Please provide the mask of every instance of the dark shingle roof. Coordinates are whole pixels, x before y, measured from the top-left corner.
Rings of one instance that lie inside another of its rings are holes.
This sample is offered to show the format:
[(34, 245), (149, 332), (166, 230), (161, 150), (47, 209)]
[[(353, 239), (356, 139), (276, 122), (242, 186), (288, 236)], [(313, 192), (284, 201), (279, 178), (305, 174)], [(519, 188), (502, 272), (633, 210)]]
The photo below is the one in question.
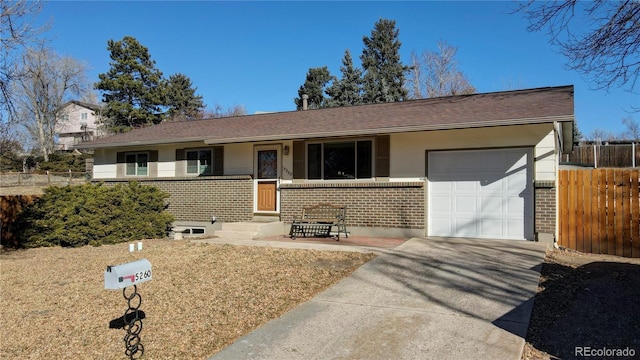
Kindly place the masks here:
[(226, 143), (283, 139), (297, 139), (332, 136), (385, 133), (409, 131), (452, 129), (562, 121), (572, 121), (574, 112), (573, 85), (522, 90), (455, 96), (368, 105), (262, 114), (192, 121), (168, 122), (96, 140), (77, 146), (83, 148), (98, 148), (203, 141), (207, 143)]
[(64, 108), (71, 104), (74, 104), (91, 110), (96, 111), (100, 110), (101, 106), (100, 105), (88, 103), (76, 100), (72, 100), (68, 102), (64, 104), (63, 104), (61, 108)]

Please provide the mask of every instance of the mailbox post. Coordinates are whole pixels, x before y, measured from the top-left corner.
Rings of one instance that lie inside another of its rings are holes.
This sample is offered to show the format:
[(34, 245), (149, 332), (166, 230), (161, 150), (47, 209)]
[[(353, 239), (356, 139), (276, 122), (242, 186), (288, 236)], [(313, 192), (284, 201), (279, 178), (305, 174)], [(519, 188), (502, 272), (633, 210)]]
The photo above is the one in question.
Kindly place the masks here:
[[(147, 259), (143, 259), (136, 261), (114, 266), (108, 266), (104, 273), (105, 289), (111, 289), (113, 290), (122, 289), (124, 297), (129, 305), (122, 318), (125, 324), (125, 329), (127, 333), (124, 338), (125, 344), (125, 354), (131, 359), (138, 359), (144, 354), (144, 348), (140, 342), (140, 333), (142, 329), (142, 320), (140, 307), (142, 300), (140, 295), (137, 291), (137, 285), (148, 281), (152, 279), (151, 263)], [(133, 286), (133, 290), (127, 294), (127, 287)]]

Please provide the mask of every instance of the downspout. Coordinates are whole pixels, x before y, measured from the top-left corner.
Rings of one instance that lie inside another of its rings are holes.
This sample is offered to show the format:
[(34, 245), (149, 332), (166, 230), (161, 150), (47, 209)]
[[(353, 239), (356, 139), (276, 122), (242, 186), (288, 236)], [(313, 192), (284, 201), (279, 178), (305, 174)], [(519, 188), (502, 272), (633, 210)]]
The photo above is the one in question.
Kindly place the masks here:
[[(562, 127), (558, 122), (554, 122), (554, 129), (557, 141), (559, 145), (560, 150), (557, 158), (554, 178), (556, 189), (558, 188), (558, 182), (559, 170), (562, 155), (564, 152), (563, 142)], [(553, 249), (559, 249), (558, 241), (559, 235), (559, 231), (558, 227), (560, 214), (559, 205), (559, 197), (556, 193), (555, 200), (555, 216), (556, 228), (554, 229), (553, 242)], [(535, 242), (539, 241), (538, 238), (538, 230), (535, 225), (535, 217), (534, 219), (534, 232)], [(534, 171), (534, 205), (536, 200), (537, 192), (535, 185), (535, 169)], [(535, 215), (535, 208), (534, 210), (534, 217)], [(535, 158), (534, 161), (535, 164)]]

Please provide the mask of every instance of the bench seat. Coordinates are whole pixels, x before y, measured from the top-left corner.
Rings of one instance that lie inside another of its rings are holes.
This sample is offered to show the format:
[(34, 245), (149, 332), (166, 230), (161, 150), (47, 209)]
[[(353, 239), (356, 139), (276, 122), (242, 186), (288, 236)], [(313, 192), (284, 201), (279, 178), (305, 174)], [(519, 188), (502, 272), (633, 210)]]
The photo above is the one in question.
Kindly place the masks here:
[(341, 232), (348, 238), (345, 222), (346, 214), (346, 207), (334, 205), (329, 203), (320, 203), (320, 204), (303, 207), (301, 217), (295, 217), (292, 223), (289, 236), (293, 239), (297, 237), (331, 237), (333, 227), (337, 227), (336, 241), (339, 241)]

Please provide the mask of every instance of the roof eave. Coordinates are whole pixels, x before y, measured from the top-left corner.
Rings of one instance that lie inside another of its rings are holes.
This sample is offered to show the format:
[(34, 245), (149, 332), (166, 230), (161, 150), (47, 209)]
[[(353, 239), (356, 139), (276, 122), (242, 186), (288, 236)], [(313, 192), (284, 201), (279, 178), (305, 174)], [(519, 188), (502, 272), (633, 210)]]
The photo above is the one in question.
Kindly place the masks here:
[(517, 125), (524, 125), (561, 122), (573, 122), (573, 114), (556, 116), (512, 119), (485, 121), (470, 122), (450, 124), (422, 125), (407, 126), (339, 131), (333, 131), (310, 133), (298, 133), (278, 134), (230, 138), (223, 138), (217, 139), (213, 138), (193, 137), (138, 141), (128, 141), (96, 144), (88, 143), (75, 145), (73, 148), (78, 149), (100, 149), (122, 147), (138, 147), (142, 146), (175, 144), (191, 142), (203, 142), (210, 145), (250, 142), (317, 138), (372, 135), (376, 134), (444, 130), (475, 128)]
[(97, 144), (87, 143), (80, 144), (72, 146), (75, 149), (99, 149), (119, 147), (134, 147), (138, 146), (161, 145), (174, 144), (191, 142), (195, 142), (204, 141), (206, 138), (198, 137), (192, 137), (194, 138), (169, 139), (153, 140), (139, 141), (117, 142)]
[(545, 123), (566, 122), (573, 122), (573, 115), (562, 115), (558, 116), (528, 118), (499, 120), (451, 124), (423, 125), (381, 128), (358, 130), (334, 131), (311, 133), (303, 133), (281, 134), (233, 138), (211, 139), (205, 139), (204, 142), (209, 145), (218, 144), (282, 140), (336, 137), (366, 135), (370, 135), (386, 133), (393, 133), (427, 131), (446, 130), (474, 128), (502, 126), (517, 125), (525, 125)]

